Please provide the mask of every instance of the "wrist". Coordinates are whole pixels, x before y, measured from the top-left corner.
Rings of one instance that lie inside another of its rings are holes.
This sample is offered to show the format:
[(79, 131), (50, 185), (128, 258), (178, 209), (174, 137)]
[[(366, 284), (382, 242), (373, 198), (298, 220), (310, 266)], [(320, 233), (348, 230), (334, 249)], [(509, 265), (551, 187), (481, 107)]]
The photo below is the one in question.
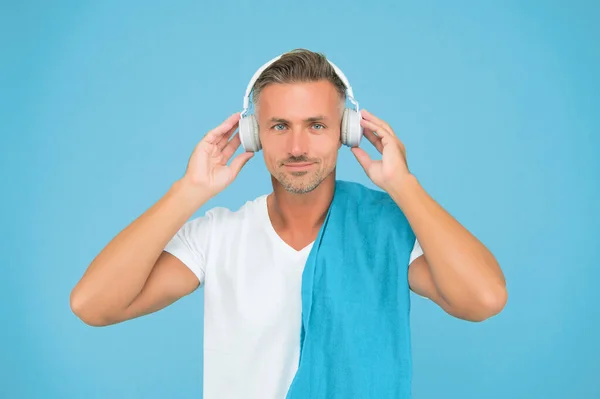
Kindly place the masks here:
[(407, 174), (398, 178), (389, 185), (388, 193), (397, 204), (401, 207), (410, 202), (413, 197), (414, 199), (416, 194), (422, 189), (418, 180), (415, 176), (411, 174)]
[(170, 194), (178, 199), (184, 206), (193, 208), (193, 212), (194, 212), (214, 196), (204, 187), (192, 184), (183, 178), (174, 182), (169, 191)]

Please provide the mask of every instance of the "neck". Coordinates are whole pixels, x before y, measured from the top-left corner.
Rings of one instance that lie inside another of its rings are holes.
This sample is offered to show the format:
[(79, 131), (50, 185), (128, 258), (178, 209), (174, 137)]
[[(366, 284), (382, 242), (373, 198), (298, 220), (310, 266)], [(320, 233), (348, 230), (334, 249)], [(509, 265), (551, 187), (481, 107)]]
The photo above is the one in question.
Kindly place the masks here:
[(282, 230), (300, 232), (307, 232), (318, 230), (322, 224), (326, 216), (333, 197), (335, 186), (335, 171), (333, 171), (318, 187), (309, 193), (301, 194), (296, 194), (288, 192), (272, 177), (273, 185), (273, 192), (267, 197), (267, 204), (272, 224), (276, 230)]

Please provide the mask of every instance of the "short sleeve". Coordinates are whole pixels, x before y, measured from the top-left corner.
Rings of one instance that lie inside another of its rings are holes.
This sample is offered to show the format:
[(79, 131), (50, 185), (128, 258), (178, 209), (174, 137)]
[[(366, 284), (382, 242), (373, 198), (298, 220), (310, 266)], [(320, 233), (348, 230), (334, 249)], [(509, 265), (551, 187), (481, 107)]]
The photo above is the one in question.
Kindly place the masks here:
[(412, 264), (413, 261), (422, 255), (423, 255), (423, 252), (418, 240), (415, 240), (415, 243), (411, 252), (409, 263), (409, 265)]
[(204, 284), (206, 268), (206, 247), (208, 243), (210, 227), (210, 217), (205, 215), (191, 220), (185, 223), (166, 245), (164, 250), (178, 258), (182, 262), (196, 275), (201, 285)]

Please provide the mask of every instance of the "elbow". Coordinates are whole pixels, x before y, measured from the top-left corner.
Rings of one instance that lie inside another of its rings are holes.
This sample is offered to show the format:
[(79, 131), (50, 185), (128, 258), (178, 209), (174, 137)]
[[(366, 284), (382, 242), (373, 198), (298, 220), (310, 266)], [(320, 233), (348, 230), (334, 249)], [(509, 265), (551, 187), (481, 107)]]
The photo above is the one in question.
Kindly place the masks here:
[(70, 308), (74, 315), (87, 325), (94, 327), (102, 327), (111, 324), (107, 319), (101, 316), (98, 312), (94, 312), (91, 307), (87, 305), (83, 295), (77, 291), (77, 287), (70, 293)]
[(508, 295), (507, 291), (506, 286), (503, 285), (497, 289), (495, 293), (490, 296), (487, 303), (487, 308), (491, 313), (492, 315), (496, 315), (500, 313), (505, 307), (507, 303), (508, 299)]
[(505, 286), (499, 286), (484, 292), (478, 300), (474, 301), (476, 305), (473, 308), (469, 315), (469, 320), (476, 322), (481, 322), (493, 317), (502, 312), (506, 305), (508, 298), (508, 294)]
[(502, 286), (498, 286), (493, 289), (486, 290), (478, 295), (465, 298), (464, 303), (460, 306), (448, 304), (446, 311), (450, 314), (456, 317), (467, 321), (476, 322), (482, 322), (499, 314), (504, 308), (507, 302), (508, 296), (506, 287)]

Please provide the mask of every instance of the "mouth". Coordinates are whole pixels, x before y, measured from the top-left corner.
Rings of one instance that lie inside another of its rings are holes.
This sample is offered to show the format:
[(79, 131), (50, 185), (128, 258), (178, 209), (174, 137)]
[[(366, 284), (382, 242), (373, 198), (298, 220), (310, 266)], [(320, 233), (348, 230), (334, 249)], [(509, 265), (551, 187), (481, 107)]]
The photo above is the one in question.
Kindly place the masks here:
[(289, 170), (297, 171), (304, 170), (309, 168), (316, 163), (313, 162), (299, 162), (295, 163), (288, 163), (283, 166)]

